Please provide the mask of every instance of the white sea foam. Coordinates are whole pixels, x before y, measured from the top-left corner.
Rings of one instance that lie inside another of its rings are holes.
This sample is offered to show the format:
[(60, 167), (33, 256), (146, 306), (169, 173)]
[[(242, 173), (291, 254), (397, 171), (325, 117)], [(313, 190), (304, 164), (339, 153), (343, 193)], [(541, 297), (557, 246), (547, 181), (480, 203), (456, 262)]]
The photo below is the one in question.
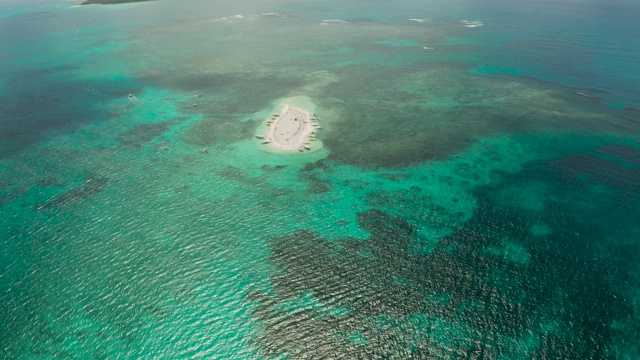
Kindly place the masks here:
[(285, 19), (289, 17), (288, 15), (275, 12), (270, 12), (266, 13), (246, 15), (238, 14), (236, 15), (217, 18), (210, 20), (213, 22), (225, 21), (230, 22), (237, 20), (254, 19), (262, 17), (277, 18)]
[(331, 19), (327, 20), (323, 20), (322, 25), (333, 24), (347, 24), (348, 22), (348, 21), (341, 19)]
[(428, 18), (412, 18), (408, 20), (410, 21), (414, 21), (420, 23), (427, 22), (425, 21), (429, 21), (432, 19)]
[(284, 19), (288, 18), (288, 15), (275, 12), (267, 12), (269, 13), (264, 13), (260, 14), (260, 16), (265, 17), (280, 18)]
[[(216, 18), (210, 21), (213, 21), (211, 22), (225, 21), (229, 21), (245, 19), (247, 18), (245, 15), (238, 14), (236, 15), (226, 17)], [(256, 16), (249, 16), (248, 18), (253, 18)]]
[(471, 20), (473, 21), (467, 20), (461, 20), (460, 23), (465, 27), (471, 28), (480, 27), (484, 25), (481, 21), (477, 20)]
[(431, 47), (423, 46), (423, 49), (427, 50), (431, 50), (435, 48), (433, 47)]

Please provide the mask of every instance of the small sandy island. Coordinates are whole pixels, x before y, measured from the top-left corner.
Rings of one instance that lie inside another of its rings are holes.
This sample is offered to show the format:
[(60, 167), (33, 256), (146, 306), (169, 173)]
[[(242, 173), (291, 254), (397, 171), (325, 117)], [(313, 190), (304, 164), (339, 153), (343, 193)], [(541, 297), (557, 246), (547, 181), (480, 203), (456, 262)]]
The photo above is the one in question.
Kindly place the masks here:
[(272, 114), (262, 127), (258, 131), (256, 137), (266, 149), (275, 152), (297, 152), (301, 153), (318, 150), (322, 147), (322, 143), (315, 137), (321, 127), (314, 113), (315, 107), (308, 97), (301, 96), (285, 99)]

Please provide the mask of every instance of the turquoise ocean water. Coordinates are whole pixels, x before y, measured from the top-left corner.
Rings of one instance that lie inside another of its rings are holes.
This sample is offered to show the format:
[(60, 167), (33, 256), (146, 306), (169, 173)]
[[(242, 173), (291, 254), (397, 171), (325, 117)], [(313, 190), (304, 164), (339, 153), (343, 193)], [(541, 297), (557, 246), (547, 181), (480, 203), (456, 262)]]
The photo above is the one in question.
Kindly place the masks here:
[[(379, 0), (155, 1), (120, 5), (75, 7), (77, 2), (50, 0), (0, 0), (0, 359), (640, 359), (640, 139), (640, 7), (634, 1)], [(284, 155), (265, 152), (253, 135), (283, 98), (306, 95), (316, 104), (324, 149), (311, 153)]]

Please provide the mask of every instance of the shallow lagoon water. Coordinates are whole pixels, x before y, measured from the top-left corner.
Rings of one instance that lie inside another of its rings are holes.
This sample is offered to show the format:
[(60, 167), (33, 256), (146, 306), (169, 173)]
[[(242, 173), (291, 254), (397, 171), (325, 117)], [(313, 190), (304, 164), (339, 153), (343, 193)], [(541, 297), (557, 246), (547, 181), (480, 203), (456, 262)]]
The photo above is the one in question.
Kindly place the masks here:
[[(0, 84), (0, 240), (1, 352), (9, 359), (54, 358), (258, 358), (633, 359), (640, 356), (636, 337), (640, 324), (639, 213), (638, 74), (630, 70), (639, 57), (637, 5), (564, 2), (541, 5), (493, 2), (305, 2), (177, 3), (167, 0), (122, 5), (75, 7), (69, 2), (43, 1), (6, 3), (0, 21)], [(276, 102), (290, 96), (309, 96), (322, 123), (322, 151), (289, 155), (264, 152), (254, 136)]]

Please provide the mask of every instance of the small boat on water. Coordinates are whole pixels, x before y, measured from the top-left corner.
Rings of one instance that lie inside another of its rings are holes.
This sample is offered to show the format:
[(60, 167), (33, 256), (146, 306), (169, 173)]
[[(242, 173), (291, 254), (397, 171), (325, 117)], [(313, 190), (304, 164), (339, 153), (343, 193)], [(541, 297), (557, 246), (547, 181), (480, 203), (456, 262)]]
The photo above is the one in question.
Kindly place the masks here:
[(264, 139), (264, 136), (258, 135), (256, 135), (256, 138), (259, 139)]
[(307, 150), (311, 150), (310, 146), (306, 145), (303, 147)]

